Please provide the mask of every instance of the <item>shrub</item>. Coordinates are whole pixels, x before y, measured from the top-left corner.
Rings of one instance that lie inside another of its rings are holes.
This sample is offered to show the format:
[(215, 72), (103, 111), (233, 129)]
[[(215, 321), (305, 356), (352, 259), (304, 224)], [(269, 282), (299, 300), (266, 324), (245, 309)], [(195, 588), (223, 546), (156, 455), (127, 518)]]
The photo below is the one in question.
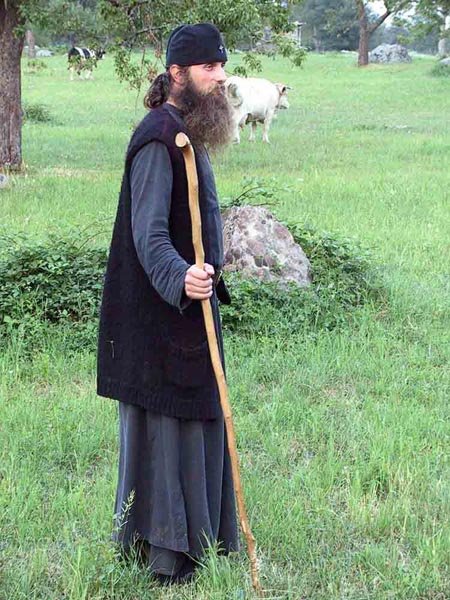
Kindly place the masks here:
[(296, 242), (302, 246), (312, 265), (313, 283), (309, 289), (303, 290), (294, 284), (285, 289), (281, 288), (277, 283), (263, 283), (258, 280), (244, 280), (237, 274), (228, 274), (226, 279), (234, 304), (222, 308), (222, 318), (224, 327), (238, 333), (263, 333), (267, 334), (282, 333), (286, 334), (301, 330), (321, 328), (331, 329), (346, 324), (355, 309), (370, 301), (380, 304), (385, 300), (378, 267), (374, 255), (370, 250), (364, 249), (354, 241), (328, 233), (321, 232), (310, 226), (286, 223)]
[(46, 122), (46, 123), (54, 121), (54, 119), (50, 113), (48, 107), (42, 104), (37, 103), (33, 104), (28, 104), (24, 103), (22, 108), (23, 116), (24, 121), (28, 120), (34, 122)]
[[(373, 255), (353, 241), (297, 224), (288, 225), (297, 242), (301, 244), (312, 264), (313, 284), (309, 290), (303, 290), (292, 284), (283, 290), (278, 284), (243, 279), (237, 274), (227, 274), (226, 280), (233, 299), (233, 305), (223, 307), (222, 316), (224, 328), (239, 334), (256, 333), (274, 334), (279, 333), (287, 334), (299, 330), (336, 327), (346, 323), (353, 310), (368, 301), (382, 301), (381, 289)], [(74, 345), (86, 345), (93, 347), (108, 249), (88, 246), (75, 233), (65, 237), (53, 235), (44, 241), (35, 241), (24, 235), (13, 237), (4, 235), (0, 240), (0, 333), (5, 340), (19, 330), (23, 337), (35, 342), (39, 323), (47, 323), (45, 327), (58, 325), (72, 332)]]
[(322, 232), (311, 226), (286, 223), (297, 243), (301, 245), (313, 266), (313, 278), (316, 294), (320, 294), (324, 290), (333, 290), (343, 308), (349, 308), (362, 305), (369, 297), (376, 298), (382, 290), (378, 273), (377, 262), (372, 251), (354, 240), (326, 232)]
[(75, 328), (83, 335), (83, 331), (92, 330), (92, 323), (97, 317), (98, 308), (107, 254), (106, 249), (83, 246), (74, 235), (66, 238), (54, 235), (43, 241), (34, 241), (23, 235), (17, 237), (3, 236), (0, 240), (2, 246), (0, 254), (0, 322), (10, 330), (21, 326), (32, 331), (36, 326), (35, 321), (46, 322), (50, 324), (77, 324)]
[(432, 70), (431, 68), (430, 74), (435, 77), (450, 77), (450, 65), (439, 62), (433, 66)]

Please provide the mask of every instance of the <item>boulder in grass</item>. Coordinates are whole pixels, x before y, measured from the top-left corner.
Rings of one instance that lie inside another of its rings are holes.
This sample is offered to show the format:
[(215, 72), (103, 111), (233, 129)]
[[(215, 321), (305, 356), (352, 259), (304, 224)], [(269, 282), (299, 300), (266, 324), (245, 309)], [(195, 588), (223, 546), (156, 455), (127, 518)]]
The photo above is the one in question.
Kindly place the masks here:
[(36, 52), (36, 57), (49, 57), (53, 56), (53, 52), (47, 49), (41, 49)]
[(296, 242), (286, 226), (281, 223), (264, 207), (244, 206), (230, 208), (223, 213), (223, 222), (225, 271), (241, 273), (244, 278), (256, 278), (266, 282), (278, 282), (283, 284), (294, 283), (303, 288), (308, 287), (311, 283), (311, 267), (310, 262), (300, 246)]
[(438, 62), (441, 64), (449, 67), (450, 69), (450, 57), (446, 57), (448, 58), (444, 58)]
[(406, 48), (399, 44), (381, 44), (369, 53), (369, 62), (374, 63), (410, 63), (412, 60)]

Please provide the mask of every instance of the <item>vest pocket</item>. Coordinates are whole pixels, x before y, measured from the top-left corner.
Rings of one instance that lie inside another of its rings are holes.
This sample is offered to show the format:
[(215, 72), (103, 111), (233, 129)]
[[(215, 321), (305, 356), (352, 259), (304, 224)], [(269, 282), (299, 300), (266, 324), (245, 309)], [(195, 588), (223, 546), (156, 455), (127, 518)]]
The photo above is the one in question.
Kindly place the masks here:
[(165, 371), (168, 381), (176, 386), (193, 388), (203, 386), (207, 384), (212, 367), (209, 355), (209, 350), (207, 340), (193, 347), (181, 347), (169, 339), (167, 346), (167, 350), (165, 364)]

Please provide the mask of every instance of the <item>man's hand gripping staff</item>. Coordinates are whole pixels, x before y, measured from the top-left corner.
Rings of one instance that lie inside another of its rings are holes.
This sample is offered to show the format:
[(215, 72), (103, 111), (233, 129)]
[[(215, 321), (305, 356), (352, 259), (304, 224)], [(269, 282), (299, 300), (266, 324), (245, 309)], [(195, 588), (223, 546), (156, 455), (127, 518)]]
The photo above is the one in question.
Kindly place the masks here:
[(213, 282), (212, 278), (215, 274), (214, 267), (204, 262), (204, 267), (200, 269), (197, 265), (193, 265), (187, 270), (185, 278), (185, 288), (186, 296), (195, 300), (208, 300), (212, 295)]

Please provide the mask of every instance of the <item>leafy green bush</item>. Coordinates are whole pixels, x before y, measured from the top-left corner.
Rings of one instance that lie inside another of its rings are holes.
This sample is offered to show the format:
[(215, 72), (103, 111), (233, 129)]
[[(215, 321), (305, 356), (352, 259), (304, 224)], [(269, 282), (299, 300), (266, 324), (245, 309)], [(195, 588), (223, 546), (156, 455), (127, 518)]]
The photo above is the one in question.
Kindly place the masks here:
[(381, 290), (381, 286), (375, 257), (372, 251), (354, 240), (318, 230), (310, 226), (286, 223), (295, 240), (303, 249), (313, 266), (313, 280), (316, 294), (320, 294), (325, 290), (333, 290), (340, 304), (345, 309), (362, 305), (370, 297), (378, 297)]
[(46, 123), (54, 121), (54, 119), (51, 114), (47, 106), (38, 103), (30, 104), (24, 103), (22, 109), (23, 117), (24, 121), (28, 120), (34, 122), (46, 122)]
[(262, 283), (258, 280), (244, 280), (237, 274), (228, 274), (226, 279), (234, 304), (222, 308), (222, 319), (224, 327), (232, 331), (242, 333), (290, 333), (301, 330), (319, 328), (331, 329), (346, 324), (354, 310), (368, 302), (382, 303), (385, 299), (378, 268), (372, 252), (363, 248), (354, 241), (328, 233), (321, 232), (309, 226), (286, 223), (296, 242), (302, 246), (312, 265), (313, 285), (307, 290), (303, 290), (294, 284), (285, 289), (274, 283)]
[[(75, 234), (66, 237), (53, 235), (44, 241), (35, 241), (24, 235), (0, 237), (0, 335), (5, 339), (9, 339), (14, 332), (31, 341), (53, 326), (69, 328), (74, 346), (92, 346), (95, 341), (99, 306), (108, 249), (89, 246)], [(232, 305), (222, 307), (223, 326), (228, 330), (239, 334), (256, 333), (284, 333), (314, 328), (332, 328), (344, 324), (353, 310), (368, 301), (381, 301), (382, 291), (372, 254), (351, 240), (320, 232), (313, 228), (297, 224), (287, 225), (297, 242), (301, 244), (312, 264), (313, 284), (309, 290), (303, 290), (294, 285), (282, 288), (277, 284), (242, 279), (239, 274), (227, 274), (226, 280), (233, 299)], [(47, 325), (39, 330), (39, 323)]]
[[(22, 328), (27, 330), (29, 335), (36, 328), (36, 321), (52, 324), (76, 324), (75, 328), (82, 338), (86, 331), (92, 331), (92, 323), (97, 317), (100, 296), (107, 255), (106, 249), (83, 246), (75, 236), (65, 238), (53, 235), (44, 241), (35, 241), (25, 236), (3, 236), (0, 240), (0, 323), (10, 331)], [(1, 332), (5, 335), (5, 329)]]
[(432, 76), (439, 77), (450, 77), (450, 65), (439, 62), (439, 63), (435, 64), (433, 68), (431, 69), (430, 73)]

